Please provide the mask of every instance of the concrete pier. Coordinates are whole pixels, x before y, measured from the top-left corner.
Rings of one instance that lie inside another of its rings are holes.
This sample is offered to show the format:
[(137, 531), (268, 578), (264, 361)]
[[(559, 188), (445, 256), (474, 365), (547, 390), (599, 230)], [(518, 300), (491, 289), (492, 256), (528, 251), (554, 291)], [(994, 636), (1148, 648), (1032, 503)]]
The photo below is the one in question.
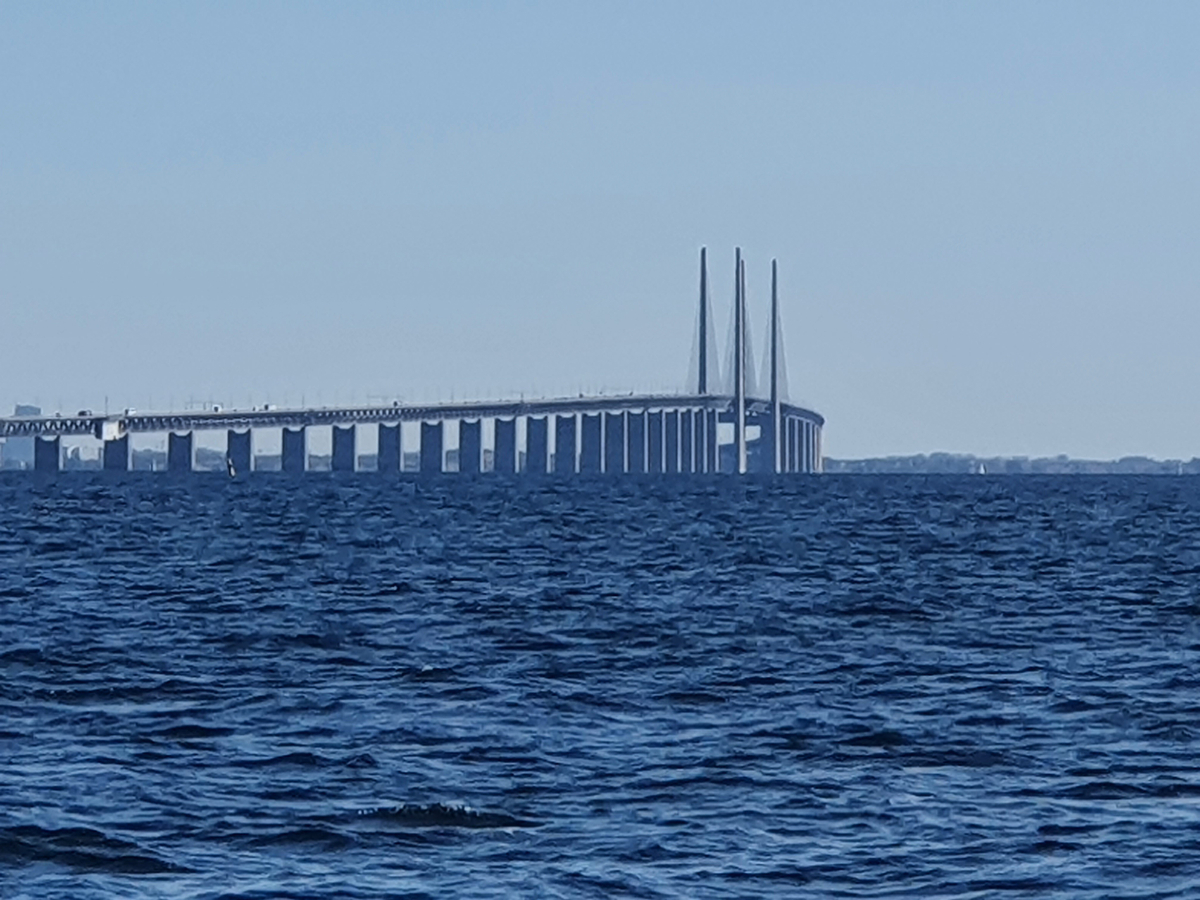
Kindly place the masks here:
[(331, 469), (335, 472), (354, 472), (356, 468), (356, 427), (352, 425), (347, 427), (332, 426), (332, 446)]
[(646, 413), (641, 411), (627, 413), (628, 448), (627, 463), (627, 472), (639, 474), (646, 472)]
[(494, 427), (493, 472), (500, 474), (513, 474), (516, 470), (516, 419), (495, 419)]
[(382, 472), (395, 473), (401, 470), (402, 451), (401, 436), (401, 428), (399, 424), (394, 425), (380, 424), (378, 428), (377, 471)]
[(306, 429), (302, 426), (297, 429), (283, 428), (282, 433), (281, 460), (281, 470), (286, 473), (302, 473), (306, 471), (307, 465), (307, 454)]
[(703, 410), (691, 410), (686, 413), (690, 420), (692, 435), (692, 472), (701, 473), (705, 472), (705, 442), (706, 434)]
[(694, 471), (694, 459), (693, 418), (691, 410), (681, 410), (679, 417), (680, 467), (680, 473), (690, 473)]
[(601, 419), (599, 414), (591, 415), (584, 413), (581, 417), (581, 445), (579, 470), (583, 473), (598, 473), (602, 471), (602, 450)]
[(38, 436), (34, 440), (34, 471), (39, 472), (54, 473), (59, 471), (60, 465), (60, 438), (56, 436), (51, 438)]
[(420, 430), (419, 470), (421, 474), (437, 474), (443, 472), (443, 421), (422, 422)]
[(790, 471), (790, 462), (788, 454), (789, 450), (789, 422), (787, 416), (781, 416), (779, 422), (780, 435), (779, 444), (779, 472), (786, 473)]
[(663, 413), (658, 411), (647, 413), (647, 471), (653, 474), (658, 474), (664, 472), (663, 423)]
[(776, 449), (775, 425), (772, 415), (768, 414), (761, 419), (760, 453), (762, 454), (761, 464), (759, 470), (768, 473), (782, 472), (782, 463)]
[(480, 420), (462, 420), (459, 424), (459, 472), (467, 474), (477, 474), (481, 471), (482, 461), (482, 425)]
[(668, 410), (663, 413), (664, 419), (664, 440), (665, 462), (664, 471), (673, 474), (679, 472), (679, 416), (677, 410)]
[(193, 433), (189, 432), (182, 434), (168, 432), (167, 467), (169, 472), (191, 472), (193, 467)]
[(547, 472), (548, 464), (548, 421), (546, 417), (527, 417), (526, 422), (526, 443), (525, 472), (532, 474), (543, 474)]
[(624, 413), (606, 413), (604, 417), (604, 442), (605, 446), (604, 463), (604, 472), (611, 474), (621, 474), (625, 472), (625, 418)]
[(704, 414), (704, 472), (711, 474), (720, 471), (716, 462), (718, 458), (718, 450), (716, 450), (716, 409), (708, 409)]
[(236, 474), (243, 475), (250, 472), (252, 468), (252, 431), (245, 431), (227, 430), (227, 445), (226, 456), (227, 464), (231, 463)]
[(576, 444), (576, 417), (572, 415), (558, 415), (555, 420), (555, 445), (554, 472), (561, 474), (573, 474), (576, 470), (577, 449)]
[(129, 436), (127, 434), (121, 437), (104, 441), (103, 449), (103, 469), (107, 471), (127, 471), (129, 467)]

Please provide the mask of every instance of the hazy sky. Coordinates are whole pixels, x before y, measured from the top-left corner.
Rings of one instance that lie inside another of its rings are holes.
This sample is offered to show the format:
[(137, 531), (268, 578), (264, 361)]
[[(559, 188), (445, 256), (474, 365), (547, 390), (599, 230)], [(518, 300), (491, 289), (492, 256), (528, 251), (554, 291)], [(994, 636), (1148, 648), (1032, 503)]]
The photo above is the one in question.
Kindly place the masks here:
[(946, 450), (987, 454), (1200, 456), (1200, 52), (1200, 5), (1192, 3), (655, 3), (0, 4), (0, 406), (36, 401), (47, 408), (179, 406), (190, 400), (285, 403), (661, 389), (683, 385), (693, 336), (699, 246), (709, 246), (718, 327), (728, 323), (734, 245), (745, 248), (756, 339), (765, 325), (770, 258), (778, 256), (792, 396), (827, 416), (826, 451), (838, 457)]

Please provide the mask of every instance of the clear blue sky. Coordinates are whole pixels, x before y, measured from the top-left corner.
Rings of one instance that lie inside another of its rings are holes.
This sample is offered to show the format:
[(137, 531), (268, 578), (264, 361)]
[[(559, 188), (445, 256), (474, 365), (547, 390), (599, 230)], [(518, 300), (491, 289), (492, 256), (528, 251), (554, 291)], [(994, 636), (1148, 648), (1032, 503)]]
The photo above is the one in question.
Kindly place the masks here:
[(837, 457), (945, 450), (993, 454), (1200, 456), (1200, 166), (1200, 5), (1183, 3), (707, 3), (462, 3), (0, 4), (0, 405), (37, 400), (46, 408), (177, 406), (188, 400), (311, 402), (664, 388), (683, 384), (692, 340), (698, 247), (709, 245), (719, 326), (728, 322), (733, 246), (745, 247), (756, 331), (764, 327), (770, 257), (779, 257), (792, 396), (827, 415), (826, 450)]

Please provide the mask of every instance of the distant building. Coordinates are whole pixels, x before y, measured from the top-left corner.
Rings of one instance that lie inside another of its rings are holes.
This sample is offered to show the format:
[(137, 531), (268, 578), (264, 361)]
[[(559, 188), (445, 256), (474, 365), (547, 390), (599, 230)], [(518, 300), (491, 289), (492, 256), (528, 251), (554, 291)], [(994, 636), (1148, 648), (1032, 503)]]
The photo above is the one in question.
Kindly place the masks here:
[[(30, 437), (7, 438), (4, 443), (0, 463), (4, 468), (15, 469), (32, 469), (34, 464), (34, 438)], [(35, 406), (18, 404), (14, 411), (14, 416), (41, 416), (41, 409)]]

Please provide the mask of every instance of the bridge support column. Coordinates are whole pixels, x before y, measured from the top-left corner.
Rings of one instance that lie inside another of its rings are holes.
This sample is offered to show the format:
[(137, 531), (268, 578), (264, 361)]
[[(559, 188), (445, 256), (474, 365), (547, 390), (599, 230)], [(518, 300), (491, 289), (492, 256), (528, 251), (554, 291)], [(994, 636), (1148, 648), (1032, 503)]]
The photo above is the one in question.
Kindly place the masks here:
[(227, 447), (226, 458), (227, 466), (231, 465), (235, 474), (243, 475), (250, 472), (252, 468), (252, 432), (248, 430), (243, 432), (227, 430)]
[(604, 462), (604, 472), (611, 474), (623, 474), (625, 470), (625, 418), (624, 413), (606, 413), (604, 417), (604, 443), (605, 447)]
[(664, 439), (665, 461), (664, 472), (675, 474), (679, 472), (679, 415), (677, 410), (669, 410), (663, 412), (664, 420)]
[(792, 420), (780, 412), (779, 419), (779, 472), (786, 474), (791, 472), (792, 468)]
[(354, 472), (356, 468), (356, 428), (353, 424), (347, 427), (332, 426), (332, 446), (331, 469), (335, 472)]
[(663, 436), (663, 413), (659, 411), (647, 413), (647, 471), (655, 474), (662, 473), (664, 469)]
[(801, 472), (808, 474), (813, 471), (813, 461), (811, 431), (811, 426), (809, 422), (801, 420)]
[(482, 455), (482, 429), (480, 420), (461, 420), (459, 424), (459, 473), (476, 474), (481, 471)]
[(168, 432), (168, 438), (167, 467), (169, 472), (191, 472), (193, 467), (193, 432), (188, 432), (180, 435), (174, 432)]
[(780, 416), (769, 415), (771, 439), (768, 451), (770, 453), (769, 470), (777, 474), (786, 472), (785, 450), (786, 436), (783, 416), (780, 412)]
[(377, 471), (381, 472), (396, 473), (401, 470), (401, 427), (398, 423), (394, 425), (378, 424)]
[(692, 441), (693, 446), (692, 457), (692, 471), (696, 473), (705, 473), (705, 446), (706, 434), (703, 410), (692, 410), (688, 414), (691, 421)]
[(554, 472), (562, 474), (575, 474), (577, 453), (576, 442), (576, 419), (574, 415), (558, 415), (555, 420), (555, 443)]
[(422, 422), (420, 431), (419, 468), (420, 474), (437, 474), (443, 472), (443, 424), (440, 420), (435, 422)]
[(281, 470), (286, 473), (302, 473), (306, 471), (307, 465), (307, 453), (306, 430), (303, 426), (297, 429), (283, 428), (282, 433), (281, 458)]
[(493, 472), (508, 475), (516, 472), (516, 419), (495, 419), (494, 427)]
[(693, 438), (693, 418), (691, 410), (681, 410), (679, 418), (680, 468), (681, 473), (690, 473), (694, 471), (694, 452), (695, 446)]
[(103, 469), (109, 471), (127, 471), (129, 467), (129, 436), (127, 434), (121, 437), (104, 441), (103, 450)]
[(719, 469), (718, 426), (719, 415), (716, 410), (707, 410), (705, 414), (706, 444), (706, 471), (710, 473), (717, 473)]
[(37, 436), (34, 440), (34, 472), (40, 472), (55, 473), (59, 471), (60, 465), (60, 437), (56, 436), (48, 438)]
[(602, 452), (601, 418), (599, 414), (592, 415), (585, 414), (581, 415), (581, 435), (580, 472), (587, 473), (598, 473), (602, 471)]
[(646, 472), (646, 415), (644, 411), (627, 413), (627, 421), (628, 441), (627, 472), (639, 474)]
[(799, 421), (794, 418), (789, 418), (789, 471), (792, 473), (797, 473), (801, 471), (800, 463), (799, 442)]
[(790, 461), (789, 457), (790, 437), (790, 429), (789, 420), (781, 411), (778, 423), (780, 436), (779, 441), (779, 472), (783, 474), (790, 472)]
[(289, 473), (304, 473), (307, 468), (307, 451), (306, 428), (302, 426), (298, 429), (282, 428), (281, 455), (281, 471)]
[(525, 472), (532, 474), (543, 474), (547, 472), (548, 452), (548, 426), (547, 417), (526, 417), (526, 445)]

